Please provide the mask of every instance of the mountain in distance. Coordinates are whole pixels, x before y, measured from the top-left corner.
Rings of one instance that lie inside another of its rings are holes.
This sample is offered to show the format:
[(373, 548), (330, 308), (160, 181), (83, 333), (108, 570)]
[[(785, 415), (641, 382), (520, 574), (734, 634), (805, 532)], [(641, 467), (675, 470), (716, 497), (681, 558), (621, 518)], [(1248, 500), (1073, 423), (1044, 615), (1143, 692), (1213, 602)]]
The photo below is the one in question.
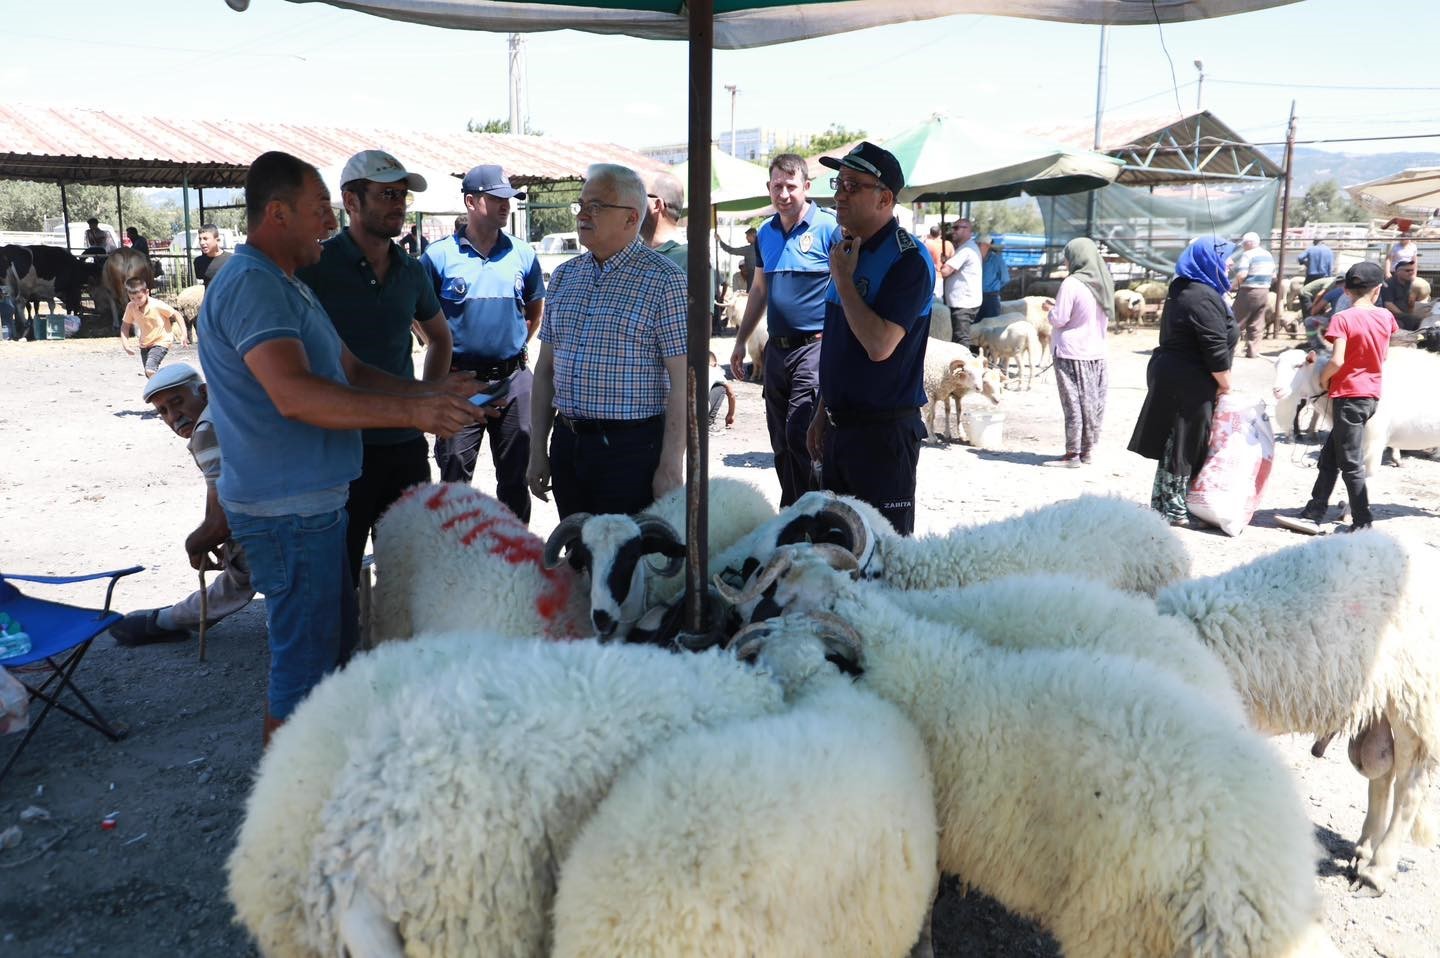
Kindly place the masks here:
[[(1440, 153), (1430, 152), (1346, 153), (1298, 146), (1294, 150), (1293, 191), (1302, 196), (1310, 186), (1318, 182), (1333, 179), (1342, 187), (1355, 185), (1396, 173), (1408, 168), (1440, 166)], [(1283, 162), (1283, 149), (1266, 147), (1265, 152), (1279, 164)]]

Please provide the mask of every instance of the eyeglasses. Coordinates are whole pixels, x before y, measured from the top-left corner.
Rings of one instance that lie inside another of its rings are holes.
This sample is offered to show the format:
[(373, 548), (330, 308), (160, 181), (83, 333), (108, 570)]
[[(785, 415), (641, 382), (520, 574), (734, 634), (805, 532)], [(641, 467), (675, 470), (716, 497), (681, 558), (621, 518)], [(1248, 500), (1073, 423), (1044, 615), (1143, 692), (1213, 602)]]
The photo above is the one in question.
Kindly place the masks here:
[(592, 218), (598, 215), (602, 209), (621, 209), (633, 212), (633, 208), (622, 205), (606, 203), (595, 200), (584, 203), (575, 202), (569, 206), (573, 215), (578, 216), (583, 212), (588, 216)]
[(883, 183), (865, 183), (852, 179), (837, 176), (830, 178), (830, 185), (833, 190), (850, 194), (856, 193), (863, 189), (870, 189), (889, 190)]

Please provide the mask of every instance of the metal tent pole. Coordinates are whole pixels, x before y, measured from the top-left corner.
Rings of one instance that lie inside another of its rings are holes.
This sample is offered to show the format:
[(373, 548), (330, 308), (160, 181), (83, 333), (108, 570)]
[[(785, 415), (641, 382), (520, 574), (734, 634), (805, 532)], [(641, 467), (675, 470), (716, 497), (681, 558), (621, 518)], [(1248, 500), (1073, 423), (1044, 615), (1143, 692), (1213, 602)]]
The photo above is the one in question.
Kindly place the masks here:
[(193, 285), (199, 280), (193, 273), (193, 265), (194, 261), (191, 237), (191, 221), (189, 196), (188, 167), (182, 167), (182, 194), (183, 226), (185, 242), (186, 255), (182, 274), (187, 277), (187, 285)]
[(204, 188), (199, 186), (197, 199), (198, 209), (198, 217), (201, 227), (205, 224)]
[[(1104, 110), (1104, 97), (1108, 65), (1107, 47), (1108, 35), (1108, 27), (1102, 24), (1100, 32), (1100, 44), (1093, 142), (1093, 149), (1097, 152), (1101, 152), (1102, 136), (1102, 125)], [(1091, 189), (1087, 196), (1087, 213), (1086, 236), (1093, 239), (1095, 230), (1095, 217), (1097, 197), (1097, 190)]]
[(115, 187), (117, 210), (117, 229), (121, 235), (116, 237), (117, 244), (123, 246), (124, 225), (122, 204), (121, 203), (121, 187), (118, 182)]
[(1280, 216), (1280, 234), (1276, 259), (1275, 293), (1276, 301), (1276, 328), (1278, 332), (1280, 320), (1283, 314), (1285, 282), (1284, 273), (1286, 250), (1286, 228), (1288, 221), (1292, 179), (1293, 153), (1295, 137), (1295, 109), (1296, 101), (1292, 99), (1286, 141), (1284, 163), (1284, 180)]
[(65, 246), (68, 251), (73, 252), (70, 236), (70, 217), (68, 207), (68, 202), (65, 182), (60, 182), (59, 185), (62, 210), (62, 217), (64, 225)]
[(686, 487), (687, 539), (685, 630), (698, 635), (705, 631), (708, 570), (708, 359), (710, 324), (709, 297), (705, 292), (709, 280), (708, 231), (711, 194), (711, 158), (714, 9), (713, 0), (693, 0), (689, 4), (689, 215), (687, 225), (689, 302), (688, 306), (687, 437)]

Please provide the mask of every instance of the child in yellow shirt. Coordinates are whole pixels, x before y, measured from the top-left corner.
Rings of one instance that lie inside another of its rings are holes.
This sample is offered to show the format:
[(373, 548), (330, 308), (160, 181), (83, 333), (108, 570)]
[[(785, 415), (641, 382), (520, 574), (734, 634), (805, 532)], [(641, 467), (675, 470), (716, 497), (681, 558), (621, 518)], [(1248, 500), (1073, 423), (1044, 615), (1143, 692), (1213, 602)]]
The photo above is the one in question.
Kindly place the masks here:
[(127, 354), (134, 355), (135, 351), (130, 344), (131, 332), (138, 329), (138, 341), (142, 363), (147, 379), (155, 375), (168, 352), (167, 338), (177, 346), (180, 344), (180, 330), (184, 328), (181, 314), (166, 303), (150, 297), (145, 280), (132, 277), (125, 285), (129, 301), (123, 318), (120, 334), (122, 346)]

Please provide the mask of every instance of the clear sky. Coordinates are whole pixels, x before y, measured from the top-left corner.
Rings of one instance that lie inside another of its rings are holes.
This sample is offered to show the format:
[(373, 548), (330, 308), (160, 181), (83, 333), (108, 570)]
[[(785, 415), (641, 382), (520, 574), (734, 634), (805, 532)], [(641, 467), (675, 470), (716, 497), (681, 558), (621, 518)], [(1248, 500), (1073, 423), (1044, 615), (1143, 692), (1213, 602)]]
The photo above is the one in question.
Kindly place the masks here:
[[(0, 83), (11, 101), (127, 112), (420, 129), (461, 129), (467, 120), (507, 116), (506, 37), (402, 24), (314, 3), (254, 0), (249, 11), (237, 15), (220, 0), (29, 0), (7, 4)], [(1254, 142), (1282, 140), (1291, 98), (1297, 101), (1299, 139), (1440, 134), (1440, 73), (1432, 51), (1440, 36), (1438, 0), (1304, 0), (1265, 11), (1191, 24), (1111, 28), (1107, 111), (1175, 116), (1178, 108), (1161, 35), (1173, 61), (1180, 109), (1196, 105), (1196, 58), (1204, 62), (1203, 104)], [(716, 51), (715, 131), (728, 130), (730, 99), (722, 84), (737, 83), (736, 126), (766, 125), (820, 131), (835, 122), (882, 139), (940, 110), (1035, 132), (1093, 122), (1100, 28), (997, 17), (958, 16), (748, 51)], [(686, 139), (686, 64), (684, 44), (561, 32), (527, 35), (530, 125), (549, 134), (640, 147)], [(1348, 151), (1440, 150), (1437, 138), (1317, 146)], [(1372, 38), (1356, 47), (1357, 33)]]

